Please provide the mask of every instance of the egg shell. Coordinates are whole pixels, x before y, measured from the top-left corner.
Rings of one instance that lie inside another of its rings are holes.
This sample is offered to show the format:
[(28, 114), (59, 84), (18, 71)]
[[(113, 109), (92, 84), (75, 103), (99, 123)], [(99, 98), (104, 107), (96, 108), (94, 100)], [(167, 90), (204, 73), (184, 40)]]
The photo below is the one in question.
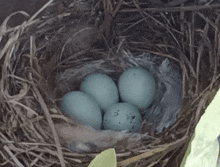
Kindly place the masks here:
[(84, 78), (84, 79), (80, 86), (80, 90), (85, 92), (93, 96), (103, 110), (105, 111), (111, 106), (114, 104), (118, 103), (119, 99), (119, 96), (117, 87), (114, 81), (108, 76), (104, 74), (98, 73), (93, 73)]
[(60, 107), (63, 114), (77, 121), (79, 121), (85, 125), (89, 125), (94, 128), (97, 129), (101, 129), (102, 123), (102, 117), (101, 110), (98, 104), (94, 98), (84, 92), (80, 91), (73, 91), (64, 95), (64, 96), (61, 102), (61, 107)]
[(144, 69), (140, 67), (132, 67), (127, 70), (120, 76), (118, 84), (119, 89), (119, 93), (122, 101), (130, 103), (137, 106), (140, 109), (146, 108), (150, 106), (154, 98), (155, 90), (155, 82), (154, 78), (151, 73)]
[(125, 131), (123, 130), (130, 132), (139, 132), (142, 121), (142, 118), (137, 107), (131, 104), (127, 103), (118, 103), (114, 105), (105, 112), (103, 119), (103, 125), (104, 129), (108, 129), (118, 131)]

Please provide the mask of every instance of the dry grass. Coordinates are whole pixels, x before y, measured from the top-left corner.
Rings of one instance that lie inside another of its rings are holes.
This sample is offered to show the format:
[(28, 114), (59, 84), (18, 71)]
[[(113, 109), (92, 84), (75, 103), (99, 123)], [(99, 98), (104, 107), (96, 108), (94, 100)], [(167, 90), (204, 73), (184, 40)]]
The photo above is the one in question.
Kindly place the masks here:
[[(61, 3), (55, 4), (51, 0), (40, 10), (26, 22), (16, 27), (7, 27), (8, 16), (0, 28), (0, 91), (0, 138), (1, 142), (0, 155), (0, 166), (72, 166), (87, 166), (91, 160), (97, 153), (73, 153), (65, 146), (55, 127), (57, 119), (69, 125), (71, 121), (61, 115), (57, 103), (64, 93), (70, 90), (78, 89), (79, 84), (84, 76), (95, 71), (100, 71), (106, 73), (116, 81), (125, 68), (141, 64), (146, 59), (134, 57), (131, 53), (148, 53), (172, 60), (182, 71), (183, 87), (183, 99), (178, 118), (173, 126), (167, 129), (162, 133), (143, 140), (141, 145), (130, 149), (117, 149), (118, 166), (179, 166), (182, 159), (188, 143), (201, 116), (217, 91), (219, 83), (220, 51), (219, 10), (220, 4), (199, 4), (181, 0), (164, 3), (160, 1), (122, 0), (118, 1), (110, 0), (96, 0), (90, 9), (85, 11), (64, 7), (60, 10)], [(43, 18), (37, 18), (37, 14), (43, 10), (52, 11)], [(78, 48), (78, 44), (84, 42), (88, 35), (91, 40)], [(84, 30), (77, 26), (85, 23), (89, 21)], [(86, 31), (87, 35), (83, 36), (82, 31)], [(27, 13), (19, 12), (25, 15)], [(80, 37), (76, 38), (79, 33)]]

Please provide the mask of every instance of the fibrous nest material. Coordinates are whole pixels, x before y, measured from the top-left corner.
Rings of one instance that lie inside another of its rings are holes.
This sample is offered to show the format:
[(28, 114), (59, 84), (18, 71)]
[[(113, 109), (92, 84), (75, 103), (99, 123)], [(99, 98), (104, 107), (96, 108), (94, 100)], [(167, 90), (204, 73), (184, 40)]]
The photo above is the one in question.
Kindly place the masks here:
[[(77, 89), (84, 76), (96, 71), (104, 72), (116, 80), (124, 70), (133, 65), (139, 65), (134, 54), (146, 53), (171, 60), (177, 67), (181, 69), (183, 82), (183, 93), (182, 104), (175, 125), (154, 136), (143, 139), (140, 145), (135, 145), (131, 147), (116, 147), (118, 166), (179, 166), (186, 150), (188, 143), (201, 116), (217, 91), (219, 83), (219, 69), (220, 65), (219, 48), (220, 35), (219, 26), (219, 1), (190, 1), (186, 0), (160, 1), (129, 0), (61, 1), (55, 1), (51, 0), (40, 10), (36, 14), (20, 25), (15, 27), (8, 27), (7, 22), (10, 16), (6, 18), (0, 28), (0, 112), (0, 138), (1, 142), (0, 157), (0, 165), (5, 166), (87, 166), (99, 152), (74, 153), (64, 144), (57, 125), (74, 127), (78, 124), (63, 116), (58, 107), (58, 102), (64, 93)], [(143, 125), (144, 129), (148, 129), (146, 121)], [(146, 135), (150, 136), (149, 130), (146, 130)], [(24, 11), (19, 14), (28, 15)], [(145, 58), (138, 58), (139, 62)], [(65, 79), (63, 76), (70, 76)]]

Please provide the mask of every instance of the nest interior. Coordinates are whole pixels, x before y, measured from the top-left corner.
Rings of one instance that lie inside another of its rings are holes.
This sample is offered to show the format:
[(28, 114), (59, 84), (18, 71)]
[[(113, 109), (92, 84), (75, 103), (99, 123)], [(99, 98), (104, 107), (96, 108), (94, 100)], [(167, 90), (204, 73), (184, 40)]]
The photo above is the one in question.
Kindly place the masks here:
[[(140, 59), (139, 63), (133, 54), (147, 53), (172, 60), (177, 67), (182, 72), (183, 86), (183, 93), (182, 104), (175, 124), (149, 139), (142, 140), (141, 145), (130, 148), (116, 148), (118, 166), (179, 166), (186, 150), (190, 139), (198, 122), (206, 107), (214, 97), (219, 85), (219, 68), (220, 64), (219, 51), (219, 10), (220, 4), (216, 1), (165, 1), (125, 0), (65, 1), (55, 1), (51, 0), (40, 10), (36, 14), (20, 25), (15, 27), (10, 27), (6, 24), (10, 16), (4, 21), (0, 28), (0, 87), (1, 91), (0, 98), (0, 125), (1, 154), (0, 163), (4, 166), (87, 166), (98, 152), (84, 153), (73, 153), (66, 146), (57, 132), (56, 125), (62, 123), (77, 124), (62, 115), (59, 109), (59, 101), (65, 93), (71, 90), (77, 90), (84, 76), (97, 71), (108, 74), (116, 81), (124, 70), (131, 66), (138, 65), (145, 59)], [(146, 130), (148, 125), (144, 124)], [(23, 11), (21, 14), (27, 15)]]

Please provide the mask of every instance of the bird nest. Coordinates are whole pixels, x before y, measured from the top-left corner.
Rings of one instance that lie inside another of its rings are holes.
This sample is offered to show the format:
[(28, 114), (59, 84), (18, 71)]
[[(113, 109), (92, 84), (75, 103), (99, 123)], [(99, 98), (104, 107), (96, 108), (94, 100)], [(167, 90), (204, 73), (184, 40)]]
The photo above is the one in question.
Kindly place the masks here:
[[(199, 120), (205, 109), (216, 93), (219, 83), (220, 52), (219, 43), (220, 39), (219, 24), (219, 2), (193, 1), (173, 1), (115, 0), (75, 1), (71, 3), (64, 1), (51, 1), (46, 4), (33, 16), (28, 18), (27, 21), (15, 27), (8, 27), (7, 23), (11, 16), (7, 17), (0, 28), (0, 91), (0, 125), (1, 154), (0, 162), (2, 166), (72, 166), (87, 166), (91, 161), (101, 150), (94, 145), (96, 151), (90, 152), (85, 144), (84, 153), (72, 152), (67, 141), (76, 138), (85, 133), (88, 138), (97, 137), (104, 138), (102, 133), (67, 118), (60, 112), (58, 102), (66, 92), (78, 89), (83, 77), (96, 71), (100, 71), (107, 74), (116, 81), (124, 70), (133, 65), (140, 65), (147, 57), (135, 57), (135, 55), (145, 53), (170, 60), (182, 72), (183, 90), (182, 104), (175, 122), (172, 126), (158, 134), (150, 133), (149, 123), (143, 122), (141, 138), (127, 136), (125, 142), (115, 141), (109, 137), (107, 143), (112, 143), (112, 147), (116, 148), (118, 166), (179, 166), (186, 150), (190, 139)], [(13, 14), (28, 15), (24, 11)], [(107, 131), (105, 135), (112, 135)]]

